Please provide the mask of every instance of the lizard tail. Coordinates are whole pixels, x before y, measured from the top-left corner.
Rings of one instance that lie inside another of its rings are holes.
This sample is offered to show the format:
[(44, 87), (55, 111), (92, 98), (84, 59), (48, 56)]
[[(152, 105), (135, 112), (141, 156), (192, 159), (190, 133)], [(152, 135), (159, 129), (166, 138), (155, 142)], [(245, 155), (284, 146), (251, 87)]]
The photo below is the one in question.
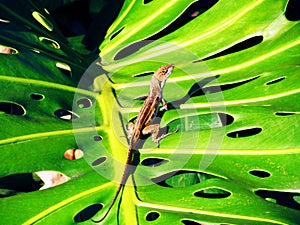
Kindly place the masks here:
[(113, 199), (108, 209), (104, 215), (100, 220), (94, 220), (92, 219), (93, 222), (98, 223), (102, 222), (107, 216), (112, 208), (117, 199), (117, 198), (119, 194), (122, 189), (123, 185), (124, 186), (123, 184), (119, 184), (118, 190), (117, 190)]
[(108, 215), (115, 203), (117, 199), (119, 194), (124, 186), (130, 174), (131, 161), (132, 159), (133, 151), (134, 150), (130, 149), (129, 150), (125, 167), (122, 178), (114, 197), (108, 209), (104, 215), (100, 220), (94, 220), (92, 219), (93, 222), (98, 223), (102, 222)]

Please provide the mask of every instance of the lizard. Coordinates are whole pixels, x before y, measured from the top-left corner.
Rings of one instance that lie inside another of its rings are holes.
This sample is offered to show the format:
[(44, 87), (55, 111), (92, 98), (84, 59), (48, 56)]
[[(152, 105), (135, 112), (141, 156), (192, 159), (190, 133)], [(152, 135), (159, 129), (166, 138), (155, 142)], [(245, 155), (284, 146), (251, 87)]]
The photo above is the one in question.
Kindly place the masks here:
[(112, 208), (117, 199), (120, 192), (125, 185), (127, 180), (131, 173), (131, 165), (133, 158), (134, 152), (138, 150), (137, 147), (138, 141), (143, 137), (152, 134), (152, 141), (159, 145), (160, 140), (171, 134), (178, 132), (178, 129), (172, 132), (166, 133), (158, 137), (160, 127), (159, 124), (150, 124), (155, 117), (159, 109), (160, 102), (165, 110), (167, 110), (167, 104), (163, 97), (163, 88), (165, 84), (167, 79), (171, 74), (174, 68), (174, 64), (170, 64), (165, 66), (161, 66), (153, 75), (151, 79), (150, 88), (148, 95), (143, 104), (136, 119), (136, 123), (130, 122), (128, 125), (128, 135), (129, 145), (126, 162), (121, 181), (116, 192), (112, 201), (108, 209), (104, 215), (100, 220), (92, 220), (96, 223), (101, 223), (107, 216)]

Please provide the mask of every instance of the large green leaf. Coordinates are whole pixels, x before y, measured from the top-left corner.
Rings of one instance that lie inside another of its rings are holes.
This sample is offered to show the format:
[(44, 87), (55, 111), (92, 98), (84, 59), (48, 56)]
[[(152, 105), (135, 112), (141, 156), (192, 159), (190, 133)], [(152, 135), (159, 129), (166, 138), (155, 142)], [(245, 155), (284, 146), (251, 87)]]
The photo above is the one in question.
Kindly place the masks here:
[[(83, 56), (75, 53), (56, 28), (50, 25), (52, 21), (42, 8), (32, 3), (15, 8), (7, 3), (2, 5), (1, 16), (10, 23), (1, 22), (1, 44), (16, 49), (19, 53), (7, 55), (1, 54), (1, 85), (3, 89), (1, 99), (2, 121), (0, 146), (2, 154), (1, 177), (47, 170), (59, 171), (72, 179), (68, 182), (46, 190), (20, 194), (2, 199), (0, 216), (2, 224), (72, 224), (79, 220), (91, 225), (95, 209), (102, 209), (93, 218), (100, 219), (111, 202), (121, 177), (127, 150), (125, 126), (137, 113), (148, 91), (151, 73), (163, 64), (175, 63), (175, 69), (164, 90), (164, 97), (169, 103), (169, 110), (159, 112), (162, 117), (161, 127), (169, 126), (170, 130), (180, 127), (180, 132), (164, 139), (159, 149), (147, 139), (139, 156), (140, 163), (135, 170), (134, 180), (130, 179), (122, 194), (121, 204), (116, 204), (103, 224), (299, 224), (299, 210), (299, 129), (299, 86), (297, 77), (299, 60), (299, 22), (288, 20), (287, 1), (242, 1), (234, 2), (225, 0), (204, 2), (187, 0), (167, 2), (157, 0), (146, 3), (139, 1), (126, 1), (118, 17), (107, 32), (107, 36), (101, 46), (101, 61), (94, 62), (80, 78), (89, 63)], [(84, 152), (84, 159), (69, 161), (62, 156), (70, 148), (81, 148)], [(58, 109), (73, 111), (79, 117), (72, 122), (60, 119)], [(14, 102), (26, 108), (26, 115), (14, 115), (23, 110), (14, 105), (11, 112), (6, 109), (7, 102)], [(73, 76), (69, 77), (59, 71), (57, 65), (69, 65)], [(34, 10), (44, 16), (44, 26), (32, 17)], [(59, 49), (54, 42), (50, 45), (40, 36), (59, 42)], [(38, 101), (32, 94), (42, 94), (44, 98)], [(90, 214), (84, 211), (79, 219), (78, 213), (84, 209), (91, 210)], [(107, 77), (101, 67), (107, 71)]]

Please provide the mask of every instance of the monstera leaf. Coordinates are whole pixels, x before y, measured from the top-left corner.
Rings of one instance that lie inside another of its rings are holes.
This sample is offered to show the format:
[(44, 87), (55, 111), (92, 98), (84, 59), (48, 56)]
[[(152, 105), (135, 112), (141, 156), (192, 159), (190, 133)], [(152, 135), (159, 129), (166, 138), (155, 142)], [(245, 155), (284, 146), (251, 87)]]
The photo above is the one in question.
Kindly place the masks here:
[[(159, 148), (150, 140), (146, 140), (137, 157), (138, 164), (117, 202), (103, 224), (299, 224), (299, 168), (299, 86), (297, 77), (299, 60), (299, 18), (294, 1), (216, 1), (125, 1), (118, 16), (107, 32), (106, 36), (100, 47), (100, 58), (91, 63), (84, 55), (77, 53), (58, 30), (48, 11), (36, 3), (30, 1), (16, 7), (8, 1), (1, 4), (0, 39), (4, 55), (0, 54), (2, 64), (0, 81), (2, 88), (0, 104), (1, 116), (1, 194), (1, 224), (92, 224), (103, 216), (112, 200), (122, 175), (128, 146), (125, 136), (127, 123), (135, 118), (148, 91), (151, 75), (159, 66), (174, 63), (175, 68), (165, 87), (163, 94), (168, 103), (168, 110), (159, 109), (160, 126), (170, 131), (180, 128), (179, 132), (164, 139)], [(35, 176), (47, 171), (56, 171), (56, 179), (63, 177), (63, 184), (43, 190), (38, 190), (41, 185)], [(35, 187), (30, 191), (16, 187), (20, 177), (31, 176)], [(84, 157), (77, 159), (76, 152), (83, 152)]]

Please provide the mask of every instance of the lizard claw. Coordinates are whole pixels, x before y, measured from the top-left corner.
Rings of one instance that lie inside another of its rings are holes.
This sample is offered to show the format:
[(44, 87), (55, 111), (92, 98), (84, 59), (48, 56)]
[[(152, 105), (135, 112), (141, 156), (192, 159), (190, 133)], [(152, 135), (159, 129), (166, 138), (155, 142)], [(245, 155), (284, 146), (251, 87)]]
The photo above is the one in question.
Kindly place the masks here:
[(170, 135), (177, 133), (179, 130), (179, 128), (175, 129), (177, 130), (161, 135), (158, 139), (157, 137), (155, 141), (157, 144), (157, 148), (161, 147), (160, 146), (160, 141), (164, 138)]
[(160, 145), (159, 140), (156, 144), (158, 145), (155, 147), (160, 148)]

